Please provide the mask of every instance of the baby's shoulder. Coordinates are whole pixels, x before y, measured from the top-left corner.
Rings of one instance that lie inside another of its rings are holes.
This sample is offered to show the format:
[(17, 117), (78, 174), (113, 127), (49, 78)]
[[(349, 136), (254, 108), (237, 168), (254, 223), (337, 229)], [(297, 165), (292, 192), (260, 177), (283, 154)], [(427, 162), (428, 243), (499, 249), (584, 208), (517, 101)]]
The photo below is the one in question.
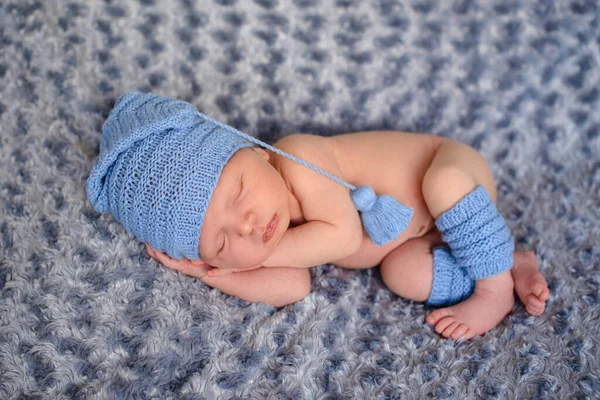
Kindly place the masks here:
[[(310, 134), (291, 134), (277, 141), (273, 146), (302, 160), (314, 165), (332, 174), (336, 174), (340, 172), (336, 159), (332, 140), (328, 137), (324, 137)], [(311, 169), (281, 155), (276, 155), (276, 161), (278, 169), (284, 178), (297, 179), (307, 175), (313, 175), (315, 172)]]
[(284, 137), (275, 142), (274, 147), (291, 154), (296, 155), (295, 153), (311, 153), (315, 152), (319, 154), (322, 150), (326, 152), (331, 149), (332, 142), (330, 137), (326, 137), (310, 134), (297, 133), (295, 134), (291, 134)]
[[(354, 229), (362, 235), (362, 230), (359, 217), (348, 193), (348, 188), (312, 169), (297, 162), (277, 154), (277, 168), (299, 204), (304, 221), (323, 221), (344, 229)], [(315, 166), (343, 180), (347, 180), (339, 167), (335, 153), (336, 148), (331, 138), (305, 134), (295, 134), (285, 137), (276, 143), (275, 147)]]

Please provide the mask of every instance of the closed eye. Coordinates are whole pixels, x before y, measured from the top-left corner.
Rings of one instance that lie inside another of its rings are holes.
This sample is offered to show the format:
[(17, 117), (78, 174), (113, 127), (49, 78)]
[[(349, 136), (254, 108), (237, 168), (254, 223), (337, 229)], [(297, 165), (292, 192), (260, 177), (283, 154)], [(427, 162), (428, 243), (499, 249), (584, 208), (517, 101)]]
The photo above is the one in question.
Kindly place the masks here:
[(222, 245), (216, 255), (219, 256), (220, 253), (224, 250), (225, 244), (225, 236), (223, 236), (223, 240)]
[(242, 177), (240, 180), (240, 189), (234, 201), (234, 204), (239, 200), (242, 194), (243, 190), (243, 174)]

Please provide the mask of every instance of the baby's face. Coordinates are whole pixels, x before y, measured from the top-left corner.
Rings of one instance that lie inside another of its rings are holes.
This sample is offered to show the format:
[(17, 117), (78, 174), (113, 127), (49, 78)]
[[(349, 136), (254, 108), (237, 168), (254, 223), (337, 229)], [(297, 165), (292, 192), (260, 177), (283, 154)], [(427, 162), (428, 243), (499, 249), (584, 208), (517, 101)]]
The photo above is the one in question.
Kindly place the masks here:
[(245, 148), (236, 152), (224, 167), (208, 207), (201, 232), (199, 249), (202, 260), (215, 267), (241, 270), (250, 269), (262, 264), (273, 252), (290, 223), (290, 215), (288, 203), (289, 191), (281, 175), (269, 162), (269, 156), (264, 150), (257, 148)]

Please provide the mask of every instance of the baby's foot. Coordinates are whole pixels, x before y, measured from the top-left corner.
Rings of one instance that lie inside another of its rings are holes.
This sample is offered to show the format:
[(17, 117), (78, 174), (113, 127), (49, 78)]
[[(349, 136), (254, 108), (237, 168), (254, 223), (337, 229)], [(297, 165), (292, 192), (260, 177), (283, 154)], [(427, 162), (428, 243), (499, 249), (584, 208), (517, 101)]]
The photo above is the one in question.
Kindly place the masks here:
[(432, 311), (425, 319), (430, 324), (435, 325), (435, 331), (447, 338), (459, 339), (461, 337), (468, 340), (475, 336), (483, 334), (499, 324), (511, 310), (514, 304), (513, 287), (513, 281), (509, 270), (498, 275), (476, 281), (474, 293), (467, 299), (460, 303), (453, 306)]
[(539, 271), (537, 259), (533, 252), (514, 252), (514, 264), (511, 271), (515, 285), (515, 290), (520, 300), (525, 306), (527, 311), (533, 315), (541, 315), (545, 309), (545, 303), (549, 296), (549, 291), (547, 283), (543, 276)]

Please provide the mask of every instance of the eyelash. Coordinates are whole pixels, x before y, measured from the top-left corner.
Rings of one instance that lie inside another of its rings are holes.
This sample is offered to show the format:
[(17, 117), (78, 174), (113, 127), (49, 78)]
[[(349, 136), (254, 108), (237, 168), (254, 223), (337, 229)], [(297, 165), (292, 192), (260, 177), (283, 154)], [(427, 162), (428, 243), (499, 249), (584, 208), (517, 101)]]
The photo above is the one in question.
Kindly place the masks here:
[(243, 183), (243, 179), (241, 179), (240, 190), (234, 202), (235, 203), (240, 198), (243, 191), (243, 187), (244, 187)]
[(220, 254), (223, 250), (225, 246), (225, 235), (223, 238), (223, 243), (218, 253), (216, 254)]
[[(235, 200), (234, 199), (234, 204), (240, 198), (243, 191), (243, 187), (244, 187), (243, 183), (243, 179), (242, 180), (241, 178), (240, 189), (240, 190)], [(218, 255), (222, 252), (225, 246), (225, 235), (223, 238), (223, 243), (217, 254)], [(243, 175), (242, 174), (242, 179), (243, 177)]]

